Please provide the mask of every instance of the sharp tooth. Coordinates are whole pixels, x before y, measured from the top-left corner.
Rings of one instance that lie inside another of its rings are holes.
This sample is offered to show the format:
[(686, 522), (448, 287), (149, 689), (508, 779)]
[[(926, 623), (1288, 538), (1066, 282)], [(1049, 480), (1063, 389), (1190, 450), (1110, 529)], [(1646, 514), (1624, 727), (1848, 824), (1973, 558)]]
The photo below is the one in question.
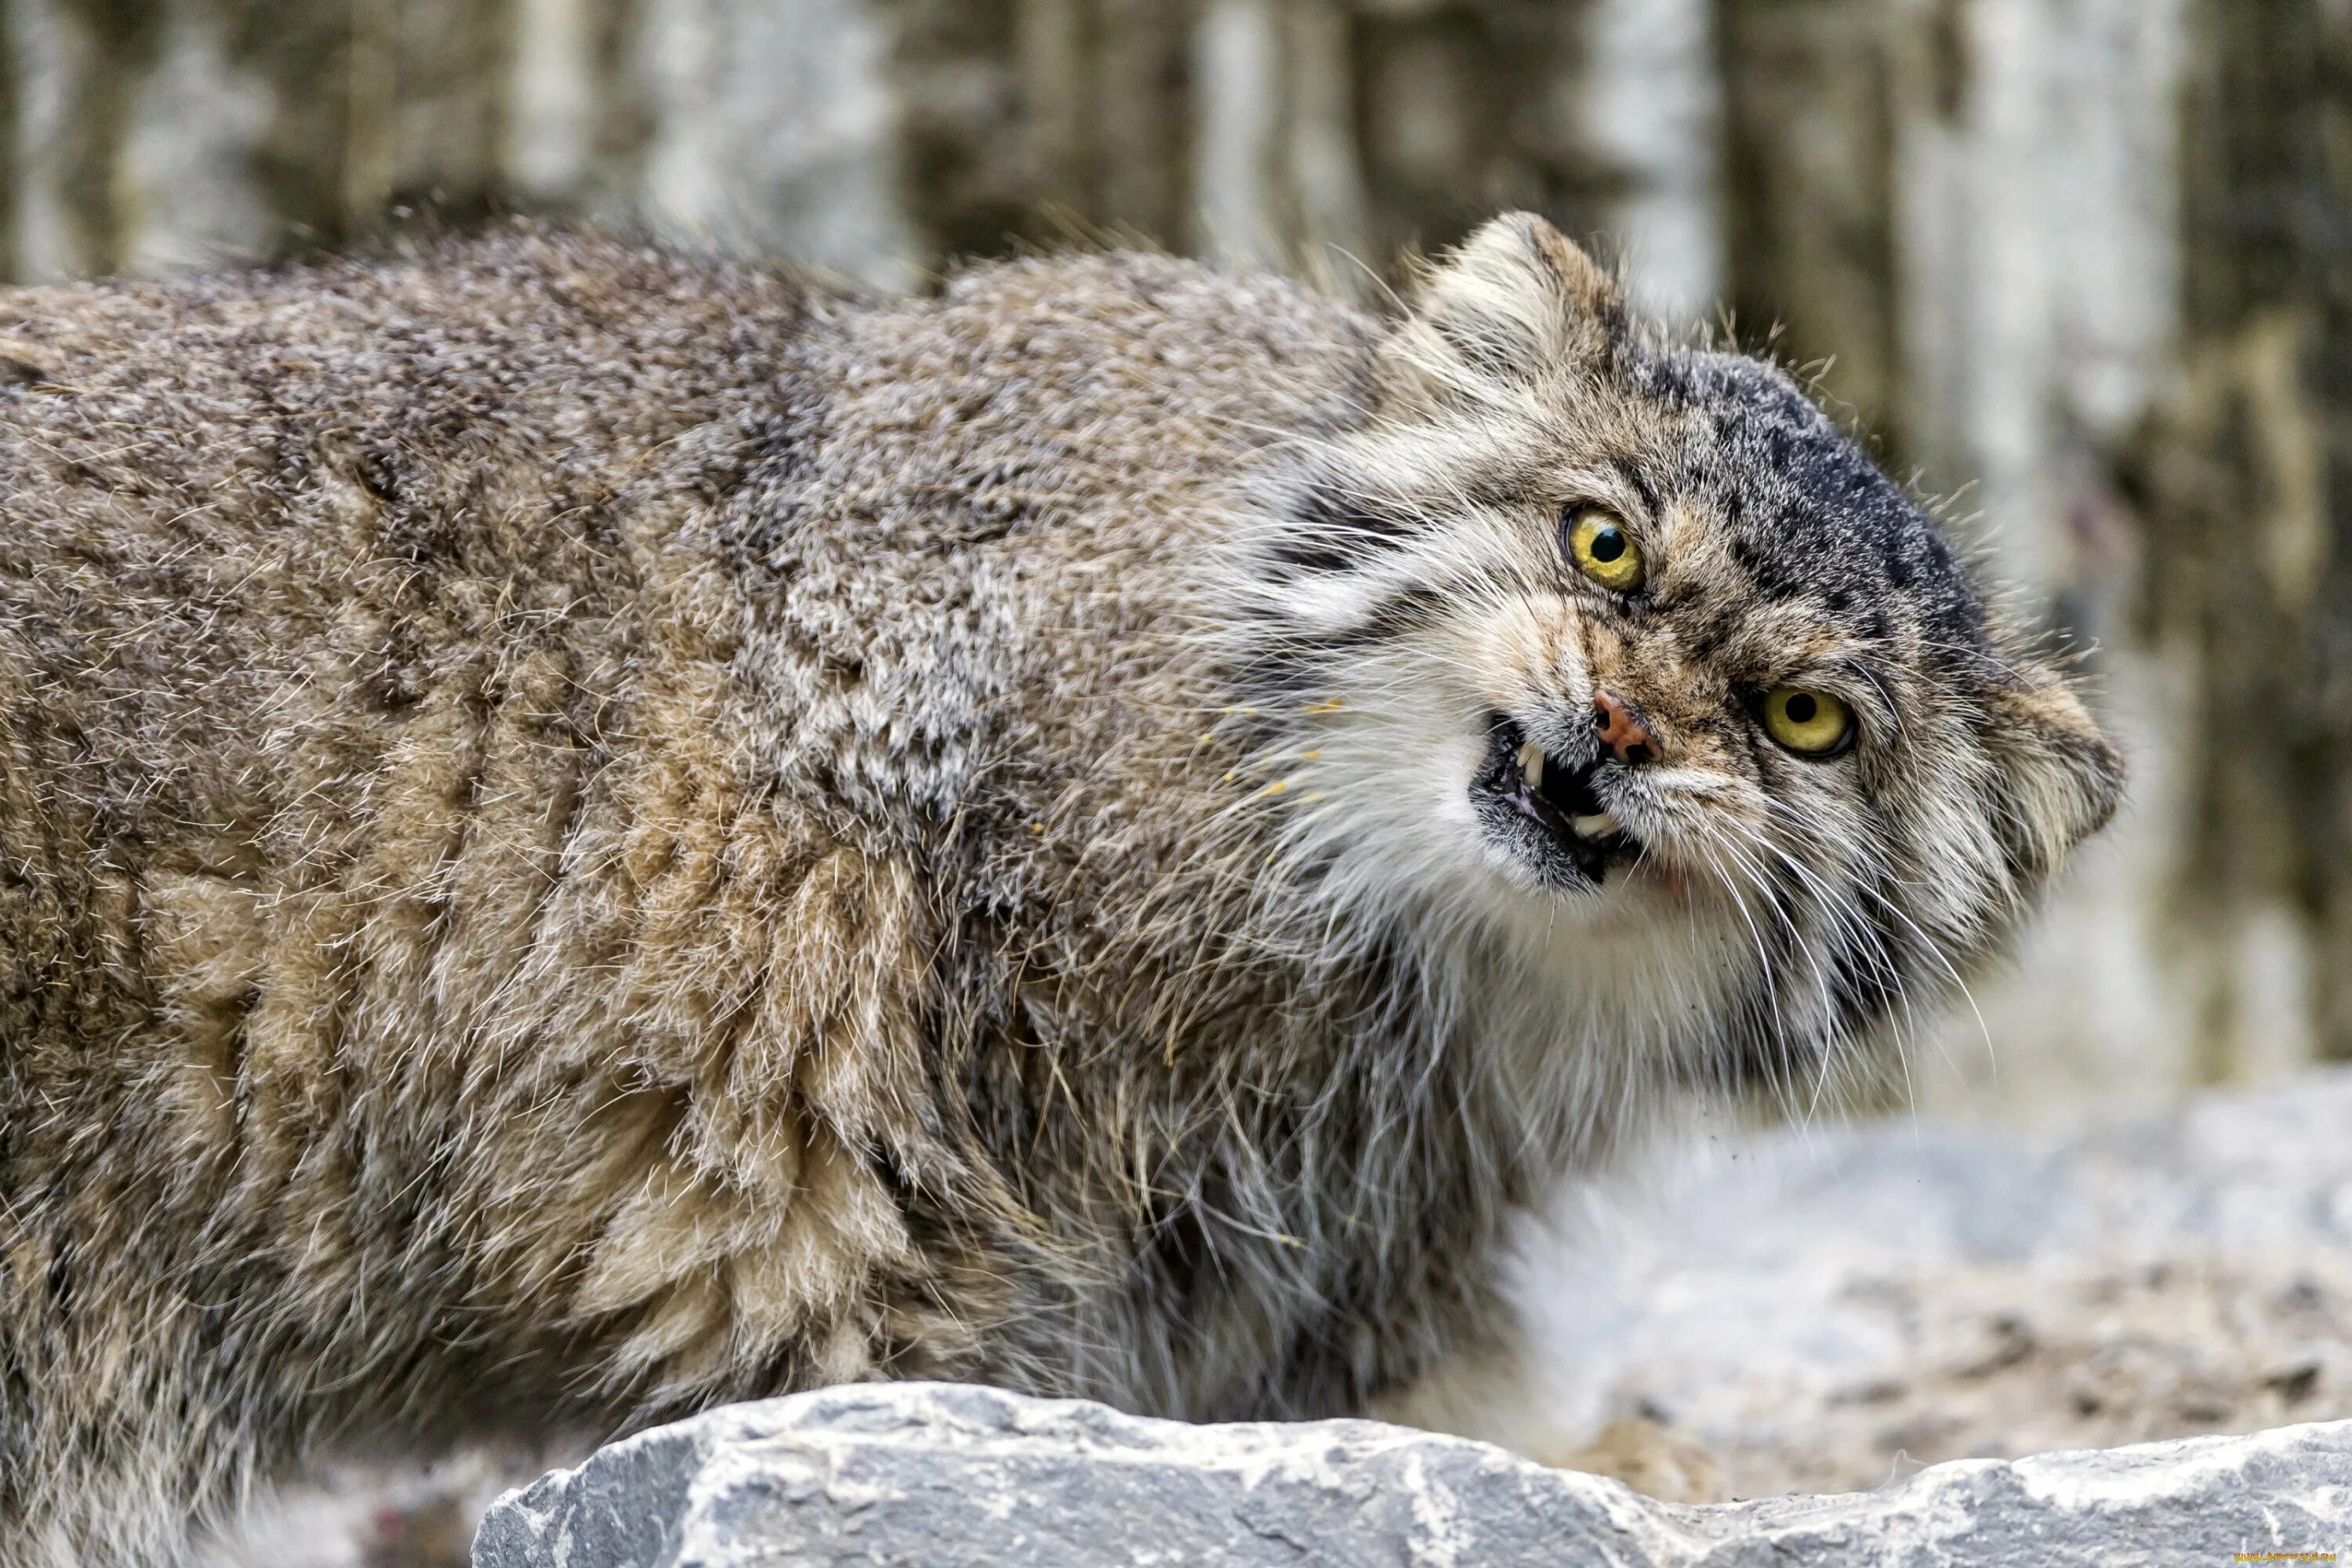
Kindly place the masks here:
[(1530, 788), (1539, 788), (1542, 783), (1545, 755), (1543, 750), (1535, 742), (1528, 742), (1519, 749), (1518, 761), (1524, 780)]
[(1594, 816), (1574, 816), (1570, 818), (1572, 830), (1581, 837), (1597, 838), (1617, 833), (1622, 826), (1612, 813), (1604, 812)]

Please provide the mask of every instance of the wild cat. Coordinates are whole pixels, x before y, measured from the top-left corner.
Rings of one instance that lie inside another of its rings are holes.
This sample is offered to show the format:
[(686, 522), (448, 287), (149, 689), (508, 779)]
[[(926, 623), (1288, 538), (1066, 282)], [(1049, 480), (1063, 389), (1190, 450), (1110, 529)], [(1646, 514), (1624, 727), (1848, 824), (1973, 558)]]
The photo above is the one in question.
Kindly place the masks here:
[(1285, 282), (1127, 254), (975, 267), (928, 300), (847, 298), (713, 261), (520, 228), (362, 263), (11, 294), (0, 344), (0, 1563), (158, 1561), (187, 1521), (342, 1434), (429, 1440), (507, 1417), (605, 1431), (730, 1399), (870, 1376), (971, 1378), (1198, 1419), (1357, 1412), (1501, 1331), (1490, 1260), (1507, 1216), (1689, 1092), (1843, 1072), (2001, 934), (2118, 795), (2119, 762), (2060, 674), (1996, 616), (1926, 515), (1773, 368), (1645, 334), (1604, 272), (1539, 220), (1501, 217), (1428, 273), (1410, 312), (1383, 321)]

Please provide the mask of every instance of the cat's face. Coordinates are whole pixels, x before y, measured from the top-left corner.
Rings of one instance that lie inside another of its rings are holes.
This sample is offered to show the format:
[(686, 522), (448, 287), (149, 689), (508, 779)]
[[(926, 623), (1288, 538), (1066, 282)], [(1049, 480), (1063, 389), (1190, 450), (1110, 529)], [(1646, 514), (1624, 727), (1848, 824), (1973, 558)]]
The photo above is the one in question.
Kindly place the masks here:
[(1610, 280), (1539, 221), (1514, 216), (1492, 224), (1431, 278), (1422, 304), (1385, 349), (1379, 413), (1368, 427), (1318, 453), (1259, 547), (1257, 679), (1265, 701), (1302, 711), (1290, 768), (1303, 803), (1287, 808), (1292, 849), (1359, 908), (1502, 930), (1616, 1018), (1676, 1035), (1689, 1015), (1746, 1066), (1795, 1069), (1827, 1045), (1864, 1037), (1999, 938), (2072, 846), (2113, 812), (2121, 763), (2060, 678), (2001, 629), (1927, 516), (1775, 369), (1736, 356), (1646, 347), (1630, 334)]

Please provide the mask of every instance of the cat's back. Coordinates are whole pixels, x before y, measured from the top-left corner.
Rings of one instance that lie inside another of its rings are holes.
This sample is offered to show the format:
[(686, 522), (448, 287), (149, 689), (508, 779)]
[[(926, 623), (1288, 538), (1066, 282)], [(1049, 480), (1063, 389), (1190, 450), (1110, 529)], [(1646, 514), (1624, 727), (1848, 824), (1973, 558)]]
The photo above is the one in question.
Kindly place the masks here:
[(717, 565), (742, 594), (785, 595), (774, 570), (858, 578), (868, 624), (905, 606), (871, 602), (871, 584), (960, 572), (1000, 542), (1025, 557), (1144, 564), (1202, 525), (1196, 503), (1255, 451), (1346, 417), (1372, 327), (1347, 309), (1272, 279), (1223, 277), (1171, 258), (1124, 255), (1047, 258), (972, 269), (930, 299), (845, 298), (746, 266), (519, 225), (365, 260), (0, 294), (0, 704), (11, 677), (69, 700), (68, 681), (121, 717), (247, 671), (270, 701), (290, 682), (373, 689), (396, 709), (430, 652), (511, 641), (534, 617), (578, 622), (645, 594), (650, 580)]
[[(619, 455), (661, 441), (722, 395), (764, 380), (807, 305), (807, 291), (788, 279), (718, 259), (535, 226), (520, 225), (410, 245), (377, 256), (194, 274), (162, 281), (122, 280), (0, 289), (0, 381), (9, 391), (0, 432), (12, 447), (36, 431), (64, 443), (107, 431), (142, 438), (58, 455), (91, 462), (91, 475), (144, 479), (255, 477), (263, 458), (290, 456), (320, 429), (427, 442), (468, 427), (493, 424), (516, 438), (593, 437)], [(173, 435), (227, 441), (211, 452), (173, 449)]]
[[(426, 615), (473, 582), (564, 574), (678, 438), (754, 404), (772, 383), (803, 304), (792, 286), (755, 272), (520, 227), (365, 262), (230, 272), (166, 283), (25, 289), (0, 294), (0, 590), (6, 629), (45, 665), (135, 674), (155, 689), (184, 686), (175, 675), (215, 659), (251, 663), (270, 637), (297, 642), (352, 603), (383, 596), (385, 608)], [(77, 635), (106, 641), (106, 658), (71, 645)]]
[(36, 931), (69, 949), (112, 950), (122, 927), (168, 949), (150, 904), (179, 876), (238, 878), (274, 868), (274, 884), (352, 879), (388, 825), (479, 775), (486, 749), (520, 723), (567, 749), (585, 744), (583, 716), (608, 710), (614, 679), (646, 658), (668, 568), (666, 546), (730, 452), (732, 426), (769, 395), (804, 303), (792, 285), (742, 268), (520, 227), (362, 260), (145, 283), (20, 289), (0, 297), (0, 841), (17, 864), (40, 867), (5, 911), (15, 967), (41, 966)]

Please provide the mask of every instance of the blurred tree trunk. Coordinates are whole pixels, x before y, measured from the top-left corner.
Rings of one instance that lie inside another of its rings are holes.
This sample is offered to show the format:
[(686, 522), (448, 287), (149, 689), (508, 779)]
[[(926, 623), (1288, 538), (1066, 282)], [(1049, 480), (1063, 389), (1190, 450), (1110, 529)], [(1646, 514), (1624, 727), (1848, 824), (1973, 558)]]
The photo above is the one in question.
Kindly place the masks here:
[(421, 202), (458, 219), (482, 212), (504, 185), (513, 11), (509, 0), (8, 0), (9, 235), (20, 276), (54, 277), (157, 269), (226, 257), (257, 258), (348, 241), (373, 233), (395, 205)]
[(2257, 1035), (2302, 1023), (2322, 1055), (2352, 1058), (2352, 145), (2347, 91), (2352, 88), (2352, 13), (2320, 0), (2199, 0), (2190, 9), (2182, 132), (2184, 387), (2159, 421), (2147, 469), (2152, 505), (2148, 608), (2154, 637), (2190, 673), (2186, 732), (2188, 832), (2173, 898), (2185, 971), (2199, 977), (2200, 1067), (2208, 1078), (2230, 1077), (2238, 1059), (2275, 1047)]
[[(1537, 206), (1580, 234), (1613, 227), (1635, 200), (1648, 200), (1677, 251), (1660, 259), (1683, 283), (1673, 304), (1696, 315), (1717, 279), (1715, 243), (1712, 123), (1710, 76), (1704, 68), (1704, 0), (885, 0), (894, 22), (894, 64), (908, 206), (934, 254), (982, 254), (1083, 233), (1299, 269), (1353, 292), (1375, 292), (1402, 251), (1449, 244), (1500, 205)], [(1660, 84), (1658, 128), (1634, 132), (1587, 114), (1589, 102)], [(1615, 12), (1628, 18), (1612, 36), (1633, 40), (1611, 83), (1595, 80), (1593, 38), (1598, 21)], [(1657, 37), (1680, 56), (1638, 47)]]
[(23, 156), (29, 165), (30, 207), (43, 232), (33, 248), (37, 263), (63, 273), (120, 270), (128, 259), (130, 221), (118, 173), (138, 93), (154, 61), (161, 20), (160, 5), (150, 0), (47, 0), (24, 5), (12, 33), (14, 63), (25, 73), (30, 135), (24, 139)]
[(1730, 303), (1744, 346), (1766, 347), (1790, 364), (1816, 368), (1821, 387), (1892, 449), (1899, 450), (1902, 395), (1895, 175), (1898, 134), (1890, 35), (1902, 14), (1884, 0), (1717, 0), (1717, 36), (1724, 83)]
[(2317, 1014), (2321, 1055), (2352, 1061), (2352, 11), (2338, 3), (2318, 8), (2306, 155), (2313, 195), (2296, 209), (2317, 324), (2306, 375), (2318, 405), (2327, 499), (2326, 561), (2315, 596), (2311, 701), (2323, 733), (2302, 775), (2312, 834), (2306, 843), (2307, 900), (2317, 919), (2319, 993)]
[(9, 157), (22, 274), (47, 277), (162, 268), (222, 257), (274, 255), (367, 237), (397, 209), (424, 206), (459, 221), (506, 204), (641, 222), (739, 249), (778, 252), (875, 282), (907, 282), (949, 258), (1089, 235), (1292, 268), (1370, 297), (1404, 251), (1448, 245), (1499, 206), (1536, 206), (1577, 233), (1634, 245), (1652, 300), (1687, 319), (1705, 310), (1720, 280), (1713, 58), (1706, 46), (1709, 0), (5, 0), (18, 144)]

